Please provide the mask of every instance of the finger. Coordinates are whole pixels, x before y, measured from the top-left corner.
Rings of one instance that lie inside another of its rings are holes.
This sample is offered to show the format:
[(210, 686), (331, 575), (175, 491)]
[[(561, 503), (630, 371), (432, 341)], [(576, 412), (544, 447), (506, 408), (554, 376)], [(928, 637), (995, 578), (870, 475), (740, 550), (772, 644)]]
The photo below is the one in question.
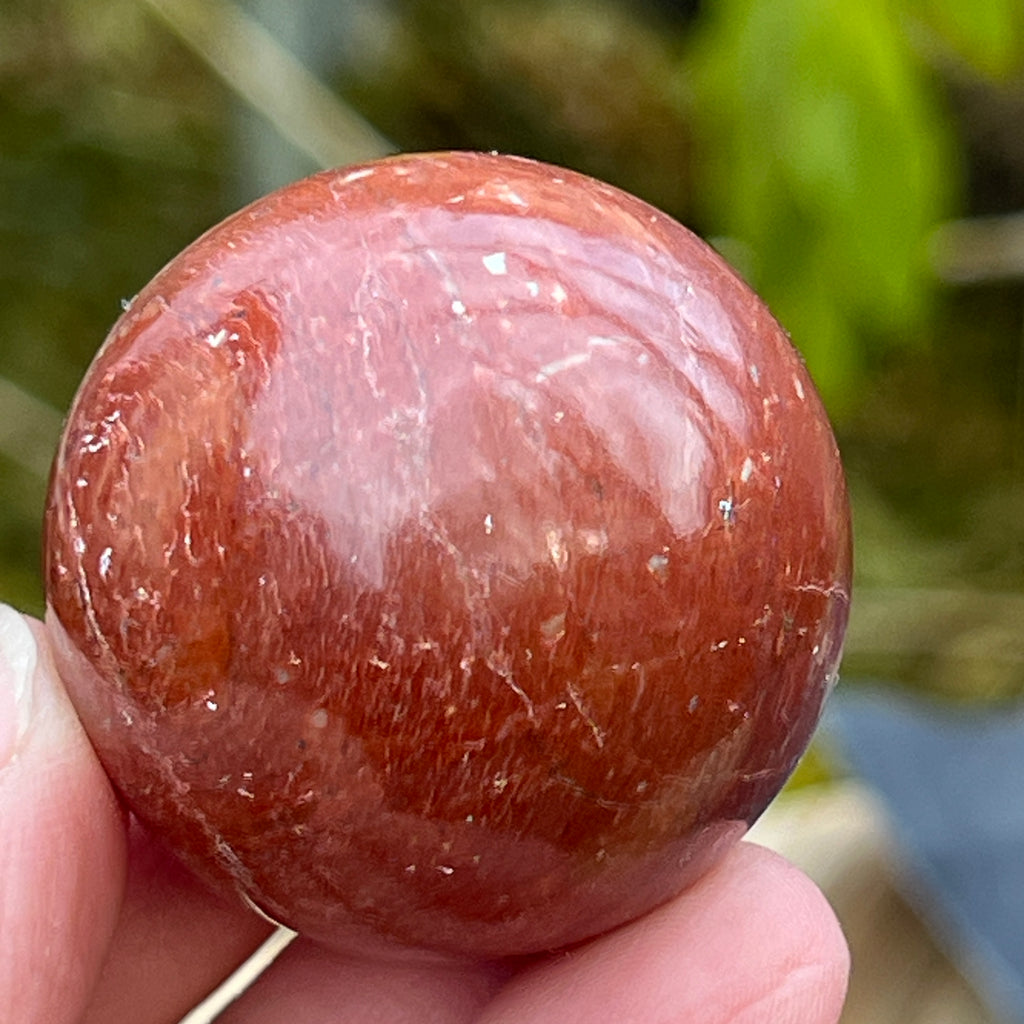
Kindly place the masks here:
[(272, 929), (264, 920), (244, 907), (212, 895), (134, 824), (130, 833), (130, 863), (124, 902), (111, 945), (82, 1024), (171, 1024), (181, 1019), (255, 950)]
[(849, 966), (848, 949), (832, 910), (812, 881), (777, 855), (750, 843), (741, 843), (702, 882), (659, 910), (571, 953), (530, 970), (510, 983), (481, 1017), (480, 1024), (595, 1024), (608, 1021), (668, 1024), (697, 1021), (708, 1024), (834, 1024), (841, 1012)]
[(0, 1004), (11, 1021), (77, 1022), (100, 967), (118, 912), (125, 872), (125, 821), (105, 776), (60, 685), (40, 625), (31, 623), (8, 606), (0, 606)]
[(363, 961), (330, 952), (300, 939), (294, 942), (241, 998), (218, 1019), (218, 1024), (310, 1024), (365, 1024), (368, 1020), (385, 1024), (471, 1024), (507, 975), (506, 969), (491, 965), (470, 966), (422, 958), (408, 962)]

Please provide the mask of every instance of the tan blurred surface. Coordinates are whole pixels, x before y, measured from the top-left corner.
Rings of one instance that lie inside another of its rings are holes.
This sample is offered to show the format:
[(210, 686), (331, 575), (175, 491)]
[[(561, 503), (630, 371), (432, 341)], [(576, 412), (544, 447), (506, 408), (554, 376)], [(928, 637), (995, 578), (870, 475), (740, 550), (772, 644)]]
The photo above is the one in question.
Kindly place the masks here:
[(850, 990), (841, 1024), (1003, 1024), (986, 1007), (975, 990), (942, 949), (898, 889), (900, 859), (889, 832), (884, 811), (872, 794), (855, 782), (801, 788), (780, 797), (753, 828), (749, 838), (777, 850), (806, 871), (821, 886), (835, 908), (851, 946), (853, 965)]

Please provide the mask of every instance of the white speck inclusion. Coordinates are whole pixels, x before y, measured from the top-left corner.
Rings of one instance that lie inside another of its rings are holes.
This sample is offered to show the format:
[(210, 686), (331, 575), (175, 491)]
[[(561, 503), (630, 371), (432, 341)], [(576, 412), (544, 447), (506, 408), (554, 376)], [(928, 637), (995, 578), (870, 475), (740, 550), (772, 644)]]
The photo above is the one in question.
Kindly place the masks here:
[(485, 256), (481, 260), (489, 273), (496, 276), (504, 275), (507, 273), (506, 254), (504, 251), (498, 251)]

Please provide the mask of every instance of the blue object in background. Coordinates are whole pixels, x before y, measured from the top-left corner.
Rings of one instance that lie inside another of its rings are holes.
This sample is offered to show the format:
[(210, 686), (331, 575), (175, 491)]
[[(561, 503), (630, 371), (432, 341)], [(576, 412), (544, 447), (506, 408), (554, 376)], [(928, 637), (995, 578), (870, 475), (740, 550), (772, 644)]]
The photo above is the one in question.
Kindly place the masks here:
[(906, 895), (995, 1012), (1010, 1021), (1024, 1023), (1024, 706), (977, 710), (885, 694), (847, 683), (831, 700), (823, 733), (853, 770), (877, 792), (886, 806), (905, 865)]

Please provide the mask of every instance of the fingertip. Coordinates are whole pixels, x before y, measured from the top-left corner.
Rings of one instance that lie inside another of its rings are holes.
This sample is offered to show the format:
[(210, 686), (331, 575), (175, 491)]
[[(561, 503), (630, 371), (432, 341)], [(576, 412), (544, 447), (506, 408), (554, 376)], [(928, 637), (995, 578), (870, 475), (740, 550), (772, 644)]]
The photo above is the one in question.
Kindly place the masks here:
[(17, 757), (24, 742), (32, 717), (34, 701), (34, 678), (38, 655), (37, 646), (27, 621), (10, 606), (0, 606), (0, 770), (12, 763)]
[(510, 984), (481, 1019), (488, 1024), (527, 1020), (534, 1024), (587, 1024), (612, 1020), (641, 1020), (663, 1024), (699, 1020), (704, 1024), (748, 1024), (770, 1020), (778, 1024), (835, 1024), (841, 1013), (849, 967), (849, 952), (834, 912), (813, 882), (780, 856), (744, 841), (701, 881), (653, 913), (531, 970)]
[(125, 827), (123, 814), (58, 678), (42, 627), (8, 607), (0, 605), (0, 698), (6, 723), (0, 771), (0, 880), (4, 893), (0, 934), (0, 1001), (15, 1020), (77, 1021), (98, 971), (116, 919), (125, 875)]
[(47, 626), (0, 604), (0, 699), (14, 709), (8, 714), (0, 702), (0, 716), (7, 724), (0, 736), (0, 788), (0, 1005), (8, 1008), (11, 1020), (45, 1021), (49, 1024), (177, 1019), (259, 944), (268, 926), (245, 908), (216, 899), (136, 828), (132, 829), (58, 676)]
[[(749, 977), (749, 989), (736, 989), (728, 1016), (721, 1018), (732, 1024), (760, 1024), (769, 1020), (777, 1024), (834, 1024), (840, 1019), (846, 995), (851, 964), (849, 947), (836, 914), (819, 887), (797, 867), (777, 853), (751, 842), (742, 842), (734, 853), (744, 870), (737, 879), (759, 928), (753, 929), (755, 946), (753, 960), (758, 970)], [(774, 934), (769, 948), (758, 940), (770, 931)]]
[(130, 1021), (134, 1024), (155, 1024), (180, 1019), (214, 989), (258, 947), (272, 928), (240, 903), (229, 902), (213, 894), (133, 821), (129, 831), (130, 864), (121, 912), (98, 981), (79, 1024), (109, 1024)]
[(292, 1024), (318, 1024), (326, 1020), (409, 1022), (424, 1024), (465, 1024), (476, 1020), (481, 1009), (499, 987), (507, 973), (500, 965), (482, 963), (475, 965), (417, 958), (389, 961), (360, 960), (352, 956), (332, 952), (300, 938), (287, 949), (244, 995), (217, 1019), (225, 1024), (275, 1024), (286, 1019)]

